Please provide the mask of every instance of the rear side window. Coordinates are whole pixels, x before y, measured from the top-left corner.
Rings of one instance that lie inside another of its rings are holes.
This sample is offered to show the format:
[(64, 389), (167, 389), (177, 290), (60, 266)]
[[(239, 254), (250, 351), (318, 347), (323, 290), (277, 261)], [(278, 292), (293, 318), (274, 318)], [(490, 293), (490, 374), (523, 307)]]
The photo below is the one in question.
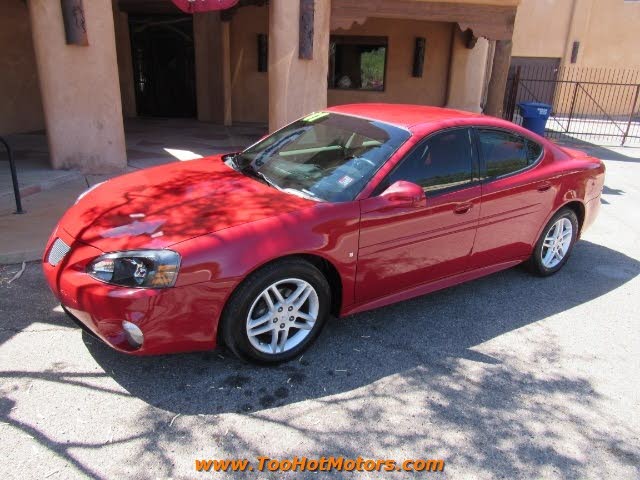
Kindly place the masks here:
[(539, 158), (542, 153), (542, 146), (534, 142), (528, 140), (521, 136), (504, 131), (487, 129), (478, 129), (480, 145), (480, 150), (486, 166), (486, 176), (490, 178), (501, 176), (516, 172), (525, 168), (535, 163)]
[(436, 134), (416, 146), (401, 162), (378, 188), (375, 193), (379, 193), (395, 182), (401, 180), (408, 181), (418, 184), (427, 192), (433, 192), (452, 189), (468, 184), (472, 181), (473, 173), (473, 156), (469, 129), (461, 128)]
[(526, 141), (527, 145), (527, 149), (528, 161), (529, 165), (533, 164), (539, 159), (542, 154), (543, 150), (542, 146), (535, 142), (528, 139)]

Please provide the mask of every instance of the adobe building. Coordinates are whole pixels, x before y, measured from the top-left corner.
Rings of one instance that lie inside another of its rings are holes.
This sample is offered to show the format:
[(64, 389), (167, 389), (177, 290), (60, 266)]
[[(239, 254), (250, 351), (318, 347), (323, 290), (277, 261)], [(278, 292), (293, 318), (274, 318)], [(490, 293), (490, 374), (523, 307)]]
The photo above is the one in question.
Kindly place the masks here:
[[(190, 15), (182, 13), (170, 0), (5, 0), (0, 4), (0, 90), (3, 96), (0, 114), (0, 135), (46, 129), (52, 168), (77, 168), (94, 173), (117, 171), (126, 166), (124, 117), (193, 117), (201, 121), (227, 125), (245, 122), (261, 122), (274, 130), (309, 112), (332, 105), (356, 102), (416, 103), (500, 114), (511, 53), (511, 43), (519, 0), (242, 0), (232, 9)], [(74, 29), (86, 33), (74, 39)], [(72, 3), (75, 10), (62, 11)]]
[[(519, 5), (513, 34), (512, 69), (520, 66), (529, 78), (545, 78), (548, 82), (546, 91), (537, 89), (538, 100), (552, 104), (555, 114), (564, 115), (570, 113), (598, 117), (604, 114), (614, 118), (636, 118), (640, 113), (640, 49), (638, 45), (638, 33), (640, 29), (640, 0), (522, 0)], [(576, 82), (584, 82), (583, 88), (575, 95)]]

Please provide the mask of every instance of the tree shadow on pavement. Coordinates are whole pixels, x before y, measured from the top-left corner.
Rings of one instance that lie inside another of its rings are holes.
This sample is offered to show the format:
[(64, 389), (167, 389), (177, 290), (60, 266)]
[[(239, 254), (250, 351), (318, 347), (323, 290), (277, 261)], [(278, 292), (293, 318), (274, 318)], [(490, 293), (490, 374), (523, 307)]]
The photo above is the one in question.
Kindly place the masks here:
[(559, 134), (555, 137), (549, 139), (558, 145), (571, 148), (575, 148), (584, 151), (594, 157), (609, 161), (615, 161), (639, 163), (640, 161), (640, 155), (626, 155), (619, 151), (615, 151), (610, 148), (616, 148), (619, 150), (627, 151), (628, 148), (629, 153), (639, 150), (637, 146), (631, 147), (608, 147), (602, 146), (575, 138), (564, 134)]
[(178, 413), (188, 414), (232, 412), (253, 412), (268, 408), (353, 390), (387, 376), (419, 366), (442, 373), (447, 371), (447, 359), (458, 358), (495, 365), (501, 362), (475, 351), (473, 347), (501, 335), (585, 303), (615, 289), (640, 274), (640, 263), (616, 251), (582, 240), (576, 247), (570, 260), (562, 271), (549, 278), (535, 278), (519, 267), (422, 297), (342, 319), (333, 319), (310, 350), (299, 359), (277, 367), (258, 367), (242, 363), (225, 351), (153, 357), (129, 357), (116, 352), (87, 334), (83, 338), (94, 359), (123, 387), (133, 395), (156, 407)]
[[(479, 478), (556, 477), (575, 479), (608, 475), (614, 469), (638, 470), (640, 451), (625, 441), (638, 435), (603, 409), (606, 400), (588, 377), (561, 364), (561, 354), (539, 330), (527, 337), (528, 325), (585, 304), (624, 285), (640, 273), (640, 262), (619, 252), (587, 241), (580, 241), (564, 269), (550, 278), (537, 278), (518, 267), (419, 298), (339, 320), (332, 320), (313, 347), (300, 358), (275, 368), (246, 365), (224, 351), (152, 357), (129, 357), (116, 352), (89, 335), (81, 336), (89, 352), (105, 373), (13, 372), (0, 372), (2, 378), (28, 378), (85, 388), (98, 404), (100, 398), (121, 398), (120, 407), (138, 399), (146, 403), (131, 418), (138, 428), (117, 440), (137, 462), (132, 471), (141, 473), (153, 471), (167, 478), (179, 475), (172, 452), (177, 445), (203, 442), (203, 432), (219, 458), (254, 458), (269, 451), (269, 444), (286, 445), (290, 452), (316, 458), (336, 454), (354, 458), (364, 453), (363, 446), (374, 452), (424, 452), (432, 458), (444, 458), (453, 466), (473, 468)], [(20, 430), (70, 462), (81, 473), (98, 478), (103, 472), (89, 467), (74, 451), (98, 449), (90, 442), (75, 442), (68, 446), (11, 415), (12, 399), (0, 404), (0, 420)], [(494, 356), (480, 352), (479, 345), (520, 328), (518, 335), (528, 338), (527, 361), (541, 367), (532, 371), (521, 363), (522, 350), (502, 351)], [(607, 451), (616, 464), (607, 463), (575, 452)], [(125, 391), (97, 383), (97, 376), (114, 379)], [(329, 472), (326, 477), (342, 478), (341, 472)], [(295, 478), (278, 473), (278, 478)]]

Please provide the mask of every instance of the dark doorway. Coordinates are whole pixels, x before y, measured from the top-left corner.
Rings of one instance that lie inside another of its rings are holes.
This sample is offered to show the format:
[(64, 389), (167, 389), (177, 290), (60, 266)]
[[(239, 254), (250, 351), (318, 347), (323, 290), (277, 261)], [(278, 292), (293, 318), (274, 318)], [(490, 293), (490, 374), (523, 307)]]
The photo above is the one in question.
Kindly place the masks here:
[(171, 117), (196, 117), (195, 62), (192, 16), (170, 15), (138, 16), (131, 15), (129, 19), (131, 36), (137, 111), (140, 116)]

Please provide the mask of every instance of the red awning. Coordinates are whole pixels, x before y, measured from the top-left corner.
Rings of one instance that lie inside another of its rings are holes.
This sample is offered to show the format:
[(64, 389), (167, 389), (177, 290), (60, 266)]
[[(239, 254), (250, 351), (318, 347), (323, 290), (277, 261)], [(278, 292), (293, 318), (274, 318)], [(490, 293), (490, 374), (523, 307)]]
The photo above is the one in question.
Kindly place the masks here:
[(230, 8), (237, 4), (240, 0), (172, 0), (175, 5), (183, 11), (187, 13), (194, 13), (211, 11), (222, 10)]

